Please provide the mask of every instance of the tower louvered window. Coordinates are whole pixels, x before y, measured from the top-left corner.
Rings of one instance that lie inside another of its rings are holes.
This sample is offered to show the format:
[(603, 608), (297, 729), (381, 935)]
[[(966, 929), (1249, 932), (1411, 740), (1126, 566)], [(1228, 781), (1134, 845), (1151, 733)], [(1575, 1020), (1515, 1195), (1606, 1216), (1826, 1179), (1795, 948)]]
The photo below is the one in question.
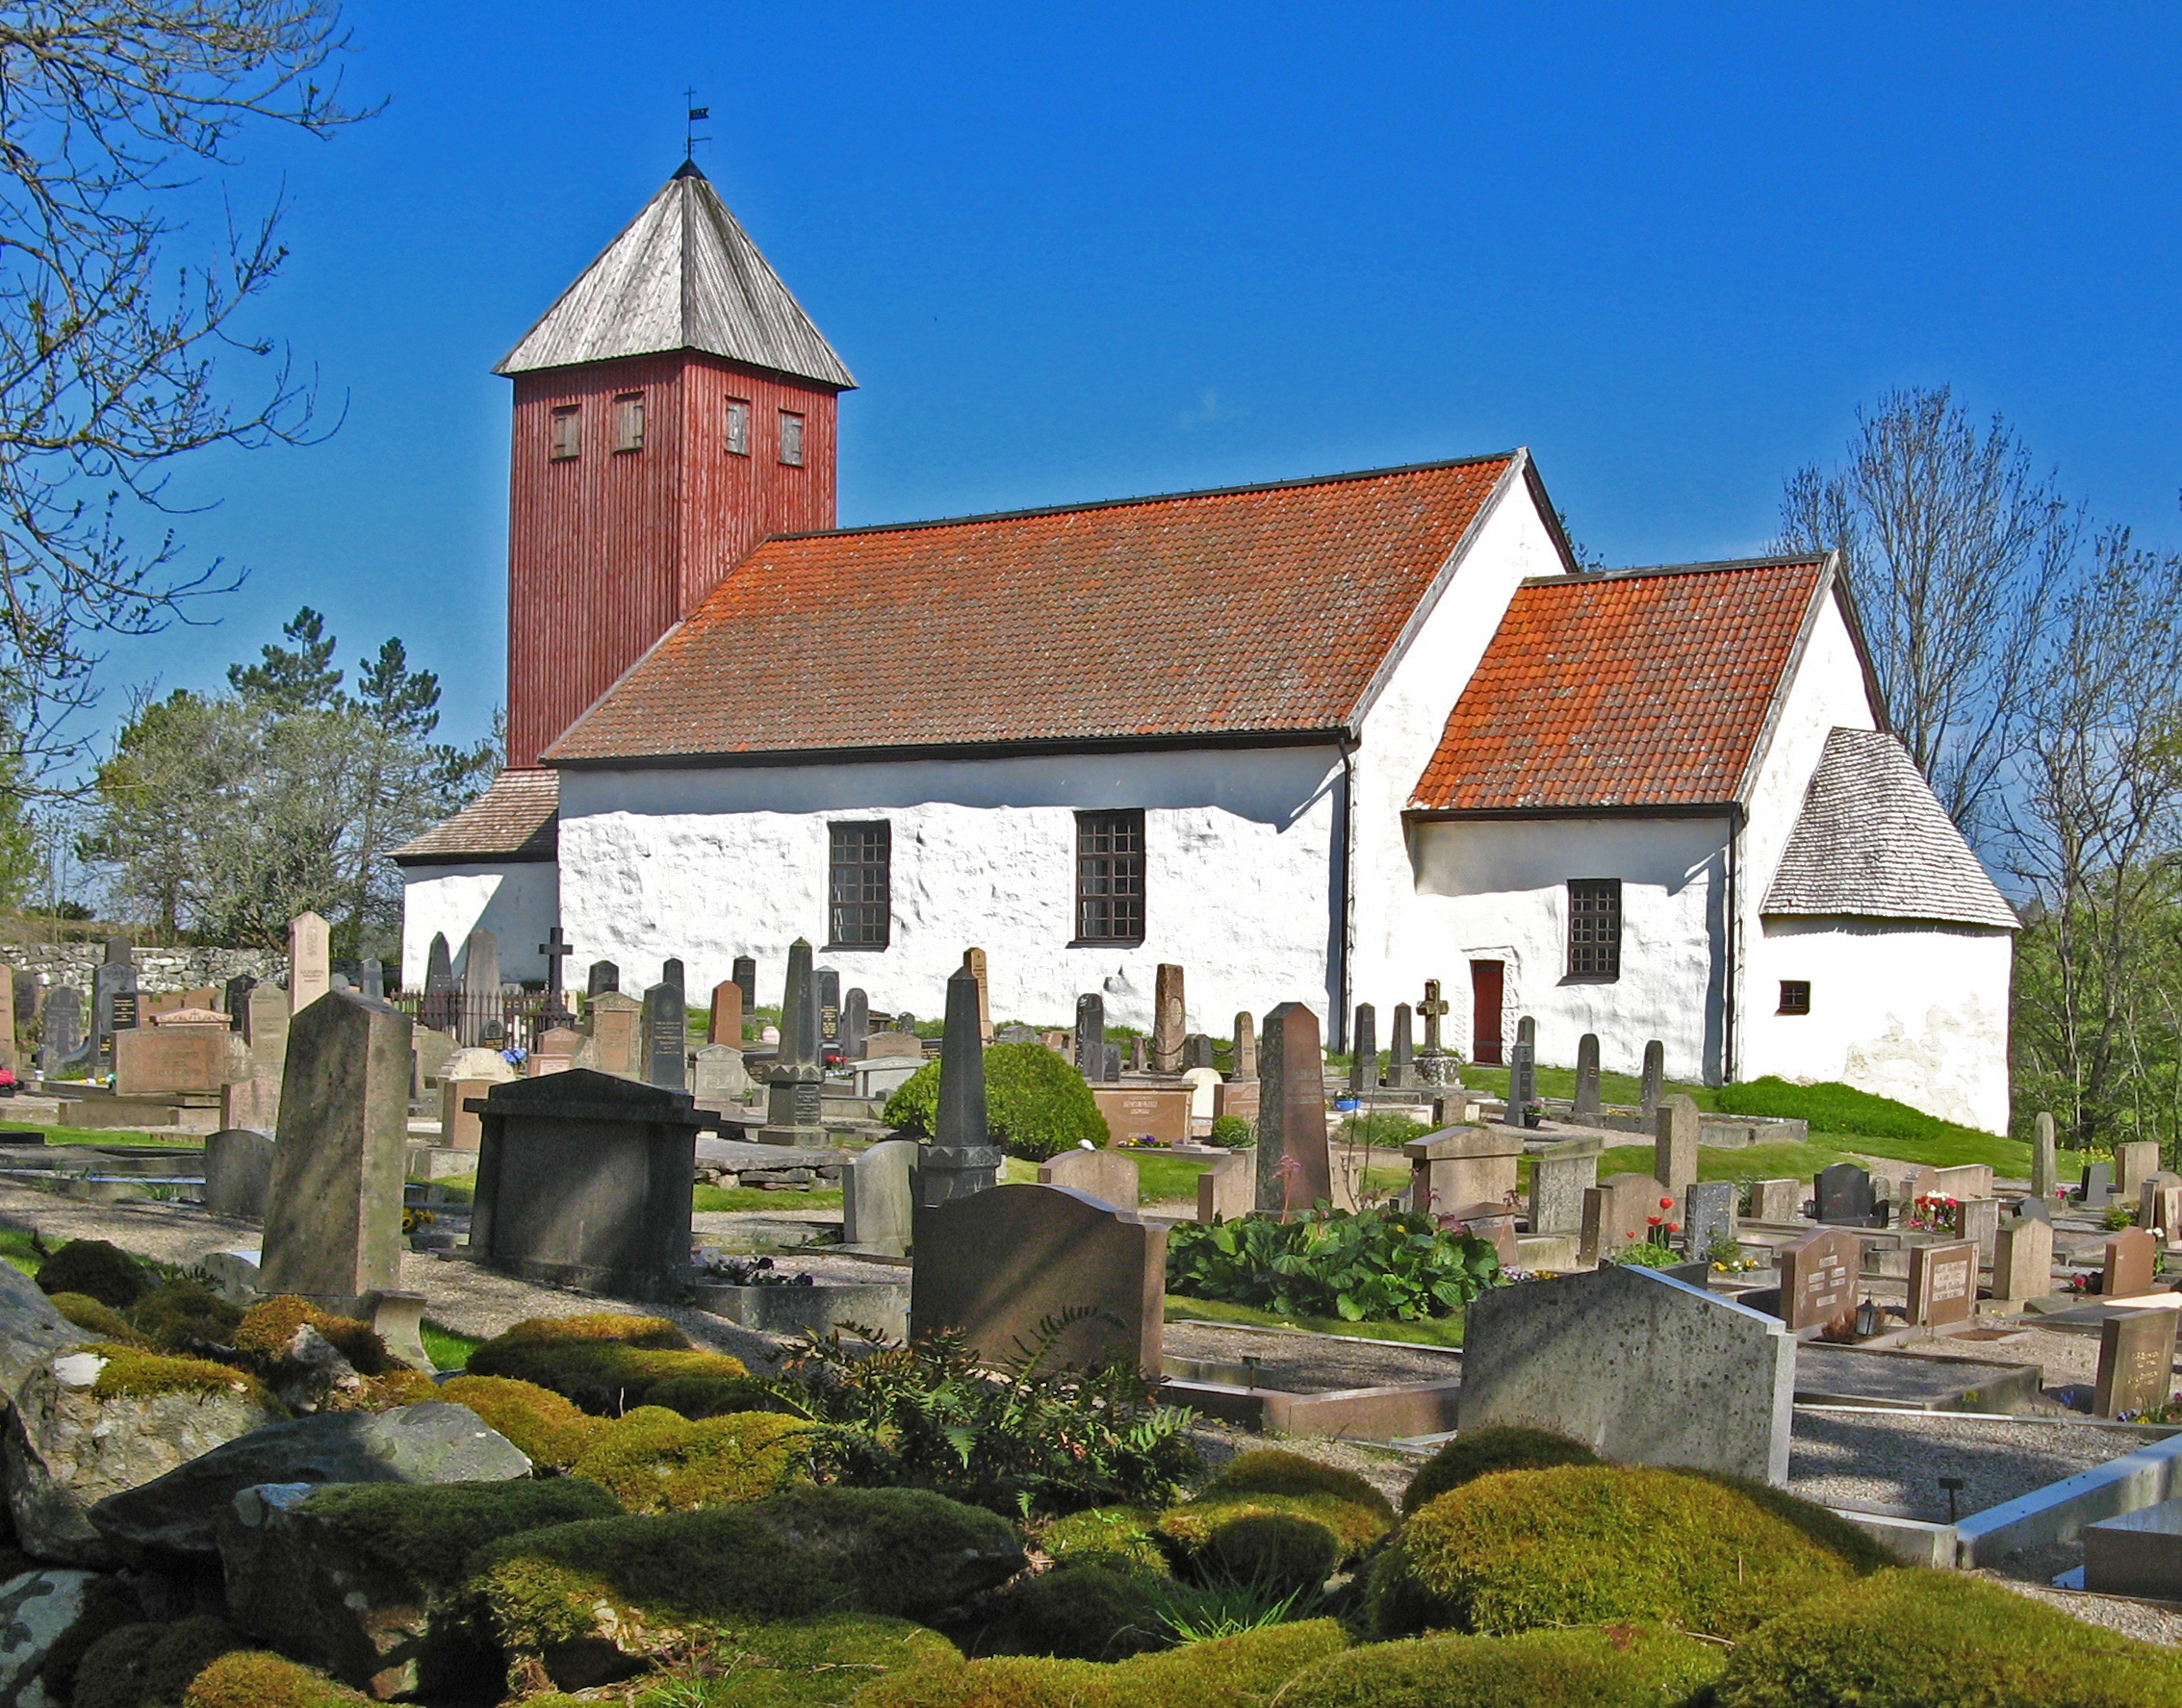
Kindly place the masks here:
[(1081, 942), (1139, 943), (1144, 938), (1145, 898), (1144, 814), (1142, 808), (1077, 813), (1077, 940)]
[(1622, 929), (1622, 885), (1619, 879), (1580, 879), (1568, 882), (1568, 977), (1608, 980), (1618, 978)]
[(616, 452), (630, 452), (642, 450), (645, 438), (645, 405), (643, 394), (635, 393), (616, 396), (615, 403)]
[(780, 416), (780, 436), (779, 460), (782, 465), (802, 467), (805, 457), (805, 417), (798, 413), (783, 411)]
[(557, 406), (552, 411), (551, 423), (550, 456), (552, 460), (573, 460), (578, 457), (579, 448), (580, 418), (579, 405)]
[(750, 404), (743, 400), (730, 400), (726, 406), (726, 448), (731, 455), (747, 456), (750, 452)]

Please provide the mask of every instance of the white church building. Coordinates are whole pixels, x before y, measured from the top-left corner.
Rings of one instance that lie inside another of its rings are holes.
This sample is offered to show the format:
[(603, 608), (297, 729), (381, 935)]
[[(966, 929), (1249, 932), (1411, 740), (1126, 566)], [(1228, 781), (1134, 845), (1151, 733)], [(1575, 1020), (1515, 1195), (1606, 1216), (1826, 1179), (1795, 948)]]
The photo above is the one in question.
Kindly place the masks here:
[(2007, 1016), (2015, 917), (1890, 733), (1847, 590), (1832, 559), (1790, 557), (1604, 573), (1580, 572), (1527, 452), (1005, 515), (834, 529), (834, 401), (850, 375), (701, 175), (685, 166), (501, 363), (517, 386), (510, 546), (510, 765), (484, 798), (405, 848), (404, 982), (421, 983), (430, 938), (492, 928), (510, 977), (544, 975), (534, 948), (558, 922), (581, 962), (613, 959), (638, 983), (673, 956), (702, 990), (755, 955), (768, 1003), (799, 935), (878, 1009), (934, 1015), (965, 946), (987, 950), (994, 1017), (1066, 1026), (1080, 992), (1103, 992), (1112, 1021), (1148, 1026), (1157, 965), (1184, 966), (1192, 1029), (1225, 1033), (1236, 1012), (1304, 1000), (1340, 1043), (1355, 1004), (1419, 1003), (1427, 978), (1442, 981), (1451, 1047), (1492, 1062), (1523, 1013), (1536, 1018), (1541, 1060), (1572, 1062), (1579, 1033), (1597, 1032), (1607, 1070), (1635, 1071), (1646, 1040), (1662, 1039), (1670, 1078), (1838, 1080), (1989, 1131), (2008, 1125)]

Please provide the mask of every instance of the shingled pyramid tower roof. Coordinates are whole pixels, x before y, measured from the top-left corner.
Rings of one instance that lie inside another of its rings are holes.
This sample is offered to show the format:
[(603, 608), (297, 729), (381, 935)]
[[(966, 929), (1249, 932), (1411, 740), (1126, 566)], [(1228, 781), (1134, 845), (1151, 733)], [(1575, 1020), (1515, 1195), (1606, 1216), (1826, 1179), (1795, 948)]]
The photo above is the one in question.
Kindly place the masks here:
[(495, 368), (501, 374), (690, 348), (842, 390), (856, 385), (847, 369), (698, 168), (687, 162)]

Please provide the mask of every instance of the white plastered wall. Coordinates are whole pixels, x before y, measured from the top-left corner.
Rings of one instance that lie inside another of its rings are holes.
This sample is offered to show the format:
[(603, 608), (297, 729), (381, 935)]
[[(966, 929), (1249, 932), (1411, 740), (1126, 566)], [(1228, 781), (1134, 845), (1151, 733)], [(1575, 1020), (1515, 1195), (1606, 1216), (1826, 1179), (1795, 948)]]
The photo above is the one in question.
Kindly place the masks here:
[[(1443, 982), (1448, 1044), (1469, 1055), (1473, 1033), (1471, 960), (1503, 961), (1502, 1037), (1512, 1045), (1519, 1015), (1535, 1019), (1540, 1062), (1573, 1066), (1581, 1033), (1598, 1033), (1604, 1071), (1637, 1073), (1647, 1040), (1661, 1040), (1669, 1078), (1704, 1082), (1719, 1078), (1726, 996), (1724, 982), (1725, 868), (1731, 824), (1724, 818), (1616, 818), (1424, 821), (1413, 828), (1416, 877), (1410, 950)], [(1567, 881), (1587, 877), (1622, 879), (1623, 930), (1620, 978), (1611, 981), (1566, 977)], [(1388, 993), (1362, 991), (1379, 1011), (1382, 1038), (1393, 1002), (1416, 1001), (1422, 979)]]
[[(2001, 930), (1870, 920), (1773, 917), (1751, 946), (1743, 1079), (1774, 1074), (1792, 1081), (1837, 1081), (1986, 1132), (2007, 1132), (2010, 1112), (2007, 1035), (2014, 934)], [(1780, 980), (1809, 981), (1811, 1011), (1804, 1016), (1777, 1013)]]
[(496, 933), (503, 979), (543, 980), (548, 968), (536, 949), (560, 914), (558, 868), (551, 861), (417, 866), (404, 868), (401, 984), (419, 989), (424, 981), (431, 941), (436, 932), (447, 935), (456, 972), (461, 972), (467, 938), (479, 926)]
[[(1071, 1027), (1078, 994), (1102, 992), (1110, 1023), (1149, 1027), (1156, 965), (1181, 963), (1191, 1029), (1225, 1034), (1240, 1008), (1258, 1013), (1291, 997), (1324, 1006), (1333, 918), (1332, 842), (1340, 756), (1333, 748), (1282, 748), (819, 765), (561, 772), (559, 838), (562, 913), (578, 970), (597, 958), (618, 962), (625, 990), (654, 980), (664, 957), (680, 956), (693, 994), (730, 977), (736, 955), (757, 958), (759, 1004), (781, 1001), (787, 947), (801, 935), (879, 1010), (940, 1016), (946, 980), (970, 945), (986, 949), (993, 1018)], [(1111, 807), (1146, 809), (1146, 940), (1139, 947), (1073, 947), (1075, 811)], [(826, 948), (829, 823), (872, 818), (891, 824), (892, 933), (886, 950)]]

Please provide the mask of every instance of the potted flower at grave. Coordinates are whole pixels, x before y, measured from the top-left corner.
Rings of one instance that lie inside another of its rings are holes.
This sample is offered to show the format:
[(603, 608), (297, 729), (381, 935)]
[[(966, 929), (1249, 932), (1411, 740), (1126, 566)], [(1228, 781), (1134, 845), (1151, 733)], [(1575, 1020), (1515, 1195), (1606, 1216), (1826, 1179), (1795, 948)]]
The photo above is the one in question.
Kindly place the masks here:
[(1522, 1106), (1522, 1123), (1525, 1129), (1535, 1130), (1542, 1128), (1544, 1106), (1540, 1100), (1530, 1100)]

